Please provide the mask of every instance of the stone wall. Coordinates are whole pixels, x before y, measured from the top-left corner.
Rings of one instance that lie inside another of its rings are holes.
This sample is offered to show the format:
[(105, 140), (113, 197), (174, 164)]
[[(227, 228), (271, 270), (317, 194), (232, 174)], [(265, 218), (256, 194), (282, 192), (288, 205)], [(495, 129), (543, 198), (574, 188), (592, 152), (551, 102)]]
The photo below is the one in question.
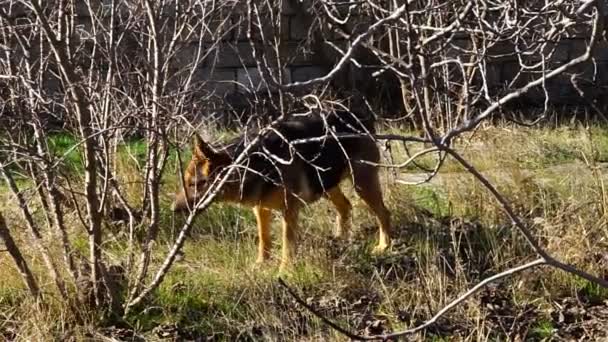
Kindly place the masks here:
[[(551, 105), (583, 105), (591, 102), (606, 101), (602, 98), (608, 88), (608, 42), (601, 41), (597, 43), (592, 60), (574, 68), (567, 72), (547, 81), (545, 86)], [(515, 56), (491, 59), (487, 67), (486, 80), (490, 88), (499, 91), (503, 91), (523, 86), (531, 79), (538, 79), (540, 73), (522, 73), (519, 62)], [(549, 68), (553, 69), (562, 65), (573, 59), (582, 56), (586, 50), (586, 40), (582, 37), (575, 37), (563, 40), (555, 46), (550, 58), (547, 62)], [(528, 104), (542, 104), (544, 100), (544, 90), (540, 87), (532, 89), (523, 99)], [(532, 58), (527, 61), (528, 65), (540, 61), (540, 57)], [(503, 52), (511, 52), (514, 48), (506, 46), (502, 46)]]
[[(263, 90), (264, 85), (252, 53), (252, 48), (246, 36), (246, 29), (240, 22), (244, 13), (233, 9), (230, 19), (225, 17), (218, 21), (210, 21), (209, 27), (214, 30), (214, 25), (224, 25), (225, 29), (215, 30), (216, 33), (221, 33), (222, 39), (218, 44), (216, 35), (209, 35), (204, 42), (209, 56), (194, 69), (194, 80), (202, 83), (205, 91), (216, 95), (221, 98), (231, 93), (249, 90)], [(317, 46), (308, 46), (304, 45), (312, 19), (304, 10), (306, 5), (299, 0), (282, 0), (280, 13), (281, 23), (280, 29), (281, 49), (280, 53), (285, 66), (283, 73), (283, 82), (303, 81), (325, 74), (333, 65), (338, 56), (321, 43)], [(561, 76), (548, 82), (546, 86), (552, 102), (556, 104), (578, 104), (602, 98), (608, 83), (608, 44), (602, 41), (597, 48), (593, 62), (589, 62), (574, 71), (580, 74), (580, 89), (584, 92), (586, 100), (582, 100), (577, 89), (572, 86), (571, 74)], [(530, 75), (520, 74), (519, 64), (515, 57), (502, 57), (489, 60), (485, 75), (489, 88), (498, 91), (519, 86), (529, 79)], [(583, 38), (575, 38), (561, 41), (556, 47), (551, 62), (554, 67), (584, 53), (585, 46)], [(195, 35), (182, 42), (180, 53), (171, 72), (179, 73), (192, 59), (199, 41)], [(76, 13), (77, 33), (82, 40), (91, 39), (89, 10), (83, 5), (84, 1), (76, 1), (77, 7)], [(94, 9), (102, 18), (107, 15), (108, 0), (96, 3)], [(360, 83), (372, 83), (360, 75), (348, 75), (342, 80), (356, 80)], [(538, 89), (526, 97), (532, 104), (542, 98)], [(134, 60), (141, 49), (126, 47), (122, 53), (133, 55)], [(23, 9), (15, 9), (12, 16), (27, 15), (27, 11)], [(354, 31), (365, 29), (366, 24), (356, 25), (350, 24)], [(345, 46), (344, 42), (336, 37), (335, 44)], [(226, 0), (226, 3), (232, 2), (242, 7), (242, 3)], [(509, 51), (509, 46), (495, 48)], [(466, 41), (453, 43), (466, 45)], [(272, 49), (267, 49), (267, 53), (272, 54)]]
[[(338, 57), (335, 51), (325, 45), (302, 47), (312, 20), (306, 12), (301, 0), (283, 0), (281, 14), (281, 57), (289, 59), (283, 71), (283, 82), (302, 81), (323, 75), (331, 69)], [(207, 80), (207, 89), (220, 96), (233, 92), (242, 92), (248, 90), (262, 90), (264, 86), (253, 57), (250, 45), (242, 28), (239, 33), (227, 36), (226, 41), (216, 47), (218, 52), (215, 59), (211, 59), (201, 67), (201, 80)], [(568, 73), (559, 76), (547, 82), (546, 87), (550, 103), (557, 105), (574, 105), (587, 104), (591, 101), (608, 101), (603, 99), (603, 95), (608, 87), (608, 42), (602, 41), (597, 44), (593, 59)], [(503, 56), (489, 59), (485, 76), (489, 89), (495, 93), (501, 92), (521, 86), (530, 79), (537, 78), (538, 74), (523, 74), (516, 56)], [(551, 67), (556, 67), (583, 54), (586, 48), (584, 36), (579, 35), (563, 40), (555, 46), (549, 63)], [(366, 79), (368, 74), (356, 74), (356, 68), (351, 68), (340, 75), (339, 85), (348, 82), (362, 84), (377, 88), (383, 85), (387, 87), (396, 87), (397, 83), (388, 81)], [(544, 100), (544, 89), (538, 88), (533, 90), (523, 98), (524, 102), (531, 104), (542, 104)], [(362, 32), (369, 24), (364, 17), (352, 18), (345, 27), (352, 32)], [(513, 46), (499, 45), (492, 49), (491, 54), (506, 54), (513, 51)], [(345, 47), (345, 42), (334, 33), (333, 38), (336, 45)], [(455, 40), (452, 44), (463, 46), (468, 42)], [(577, 87), (572, 84), (572, 74), (576, 74)], [(400, 91), (396, 88), (392, 95), (400, 96)], [(535, 60), (532, 56), (530, 63)]]
[[(222, 41), (212, 47), (211, 56), (200, 66), (200, 70), (197, 74), (198, 80), (207, 82), (207, 89), (220, 97), (233, 92), (257, 91), (263, 90), (265, 86), (253, 55), (252, 47), (246, 35), (246, 28), (243, 23), (239, 24), (233, 22), (234, 28), (225, 34)], [(299, 0), (282, 0), (280, 35), (281, 42), (280, 53), (285, 67), (282, 71), (283, 82), (304, 81), (316, 77), (324, 75), (331, 66), (331, 62), (318, 55), (306, 50), (305, 42), (312, 19), (304, 13)], [(276, 57), (272, 47), (266, 47), (265, 52), (273, 62)], [(237, 14), (233, 21), (239, 21), (243, 19)], [(193, 47), (198, 43), (194, 42)]]

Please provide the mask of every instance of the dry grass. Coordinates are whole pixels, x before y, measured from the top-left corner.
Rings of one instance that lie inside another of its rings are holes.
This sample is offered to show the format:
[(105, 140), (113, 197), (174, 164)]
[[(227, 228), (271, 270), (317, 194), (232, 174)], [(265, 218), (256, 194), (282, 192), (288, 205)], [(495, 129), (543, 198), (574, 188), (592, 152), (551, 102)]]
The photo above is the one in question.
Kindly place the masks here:
[[(387, 205), (393, 213), (396, 241), (391, 253), (377, 257), (370, 254), (377, 225), (350, 188), (346, 190), (355, 205), (353, 222), (354, 236), (350, 243), (331, 239), (335, 212), (323, 201), (313, 205), (302, 214), (302, 241), (298, 264), (286, 280), (309, 302), (336, 321), (361, 333), (374, 333), (408, 327), (427, 319), (444, 305), (483, 278), (531, 259), (533, 255), (521, 236), (506, 219), (500, 208), (484, 189), (450, 160), (435, 183), (417, 187), (398, 185), (390, 175), (385, 178)], [(259, 269), (252, 268), (255, 252), (255, 222), (250, 211), (225, 205), (216, 205), (200, 216), (184, 251), (184, 255), (145, 307), (123, 320), (109, 319), (95, 323), (75, 325), (69, 313), (58, 300), (42, 308), (28, 301), (18, 276), (6, 254), (0, 252), (0, 334), (20, 340), (84, 339), (104, 335), (139, 336), (151, 341), (166, 336), (187, 338), (213, 337), (217, 340), (345, 340), (295, 303), (276, 283), (278, 263), (276, 259)], [(517, 129), (506, 125), (498, 128), (486, 128), (456, 144), (468, 158), (498, 184), (552, 255), (600, 276), (608, 276), (608, 256), (607, 199), (604, 186), (605, 174), (592, 167), (608, 154), (604, 128)], [(436, 325), (414, 339), (435, 341), (576, 338), (583, 336), (593, 339), (604, 337), (608, 321), (590, 313), (606, 309), (607, 291), (558, 271), (541, 268), (511, 278), (484, 290), (450, 313)], [(163, 235), (153, 261), (159, 263), (182, 219), (165, 210), (163, 214)], [(108, 259), (120, 260), (124, 252), (125, 232), (115, 228), (109, 236)], [(121, 178), (134, 184), (138, 181), (129, 171), (132, 160), (126, 156), (121, 169)], [(17, 230), (21, 227), (7, 194), (2, 192), (2, 201), (14, 220), (12, 226)], [(164, 207), (168, 207), (169, 195), (177, 186), (174, 178), (166, 177)], [(275, 223), (275, 252), (280, 251), (277, 236), (279, 225)], [(38, 256), (32, 253), (27, 255), (34, 264), (39, 264)], [(137, 198), (135, 186), (130, 195)]]

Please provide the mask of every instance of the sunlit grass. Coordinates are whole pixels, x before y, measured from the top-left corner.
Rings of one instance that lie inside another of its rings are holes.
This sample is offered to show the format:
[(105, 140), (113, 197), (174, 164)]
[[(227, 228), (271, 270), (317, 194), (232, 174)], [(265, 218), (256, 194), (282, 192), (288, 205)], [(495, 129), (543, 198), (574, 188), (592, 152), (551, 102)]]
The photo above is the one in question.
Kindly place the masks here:
[[(474, 179), (449, 159), (438, 180), (421, 186), (408, 186), (397, 183), (389, 171), (384, 176), (385, 199), (393, 217), (395, 244), (388, 254), (377, 256), (371, 254), (377, 235), (377, 224), (349, 185), (343, 188), (353, 203), (353, 236), (349, 242), (333, 239), (335, 212), (324, 199), (305, 209), (301, 216), (301, 241), (296, 263), (290, 273), (281, 275), (299, 294), (334, 320), (361, 333), (369, 333), (375, 321), (381, 321), (381, 330), (405, 328), (425, 320), (481, 279), (534, 258), (533, 252), (521, 235), (510, 223), (493, 197)], [(215, 204), (197, 218), (180, 259), (143, 308), (133, 311), (122, 323), (149, 339), (156, 339), (158, 327), (175, 326), (189, 337), (212, 336), (219, 340), (250, 339), (296, 340), (345, 340), (309, 313), (298, 306), (277, 283), (280, 248), (280, 223), (277, 216), (273, 223), (273, 257), (267, 264), (254, 266), (257, 248), (255, 220), (250, 210), (227, 204)], [(454, 146), (497, 185), (548, 251), (556, 257), (600, 276), (608, 274), (608, 268), (602, 258), (608, 248), (607, 206), (602, 173), (586, 166), (608, 159), (608, 135), (604, 128), (517, 128), (506, 126), (484, 128), (456, 142)], [(508, 279), (494, 287), (514, 315), (534, 307), (534, 316), (527, 337), (534, 339), (550, 338), (555, 327), (550, 311), (553, 301), (572, 296), (600, 302), (608, 298), (606, 290), (562, 272), (543, 267)], [(18, 274), (5, 253), (0, 253), (0, 309), (7, 317), (0, 316), (0, 333), (13, 322), (24, 339), (57, 339), (71, 327), (52, 323), (49, 317), (67, 317), (65, 308), (58, 305), (41, 309), (47, 319), (31, 314), (34, 304), (28, 302)], [(497, 329), (489, 293), (482, 292), (447, 315), (437, 328), (420, 336), (427, 340), (506, 340), (505, 333)], [(159, 267), (182, 225), (184, 217), (169, 210), (172, 194), (179, 188), (177, 156), (173, 150), (163, 177), (161, 203), (161, 229), (151, 266), (154, 271)], [(146, 147), (140, 142), (130, 142), (119, 148), (118, 176), (132, 203), (138, 203), (142, 196), (141, 169)], [(109, 262), (124, 260), (127, 234), (124, 226), (111, 227), (105, 229)], [(10, 213), (11, 227), (20, 228), (19, 213), (2, 188), (3, 209)], [(87, 242), (83, 233), (81, 241), (78, 234), (73, 242), (77, 250), (86, 255)], [(55, 142), (58, 154), (69, 149), (69, 139), (62, 137)], [(37, 267), (42, 267), (39, 255), (31, 249), (27, 257)], [(76, 215), (69, 215), (69, 224), (82, 231)], [(86, 325), (76, 336), (85, 336), (91, 327)], [(20, 242), (26, 244), (28, 236), (17, 232)], [(70, 157), (65, 161), (77, 165), (79, 159)], [(185, 162), (189, 156), (186, 147), (181, 158)], [(142, 233), (146, 227), (144, 221), (137, 229)], [(393, 149), (399, 159), (404, 151)], [(50, 280), (41, 278), (48, 289)]]

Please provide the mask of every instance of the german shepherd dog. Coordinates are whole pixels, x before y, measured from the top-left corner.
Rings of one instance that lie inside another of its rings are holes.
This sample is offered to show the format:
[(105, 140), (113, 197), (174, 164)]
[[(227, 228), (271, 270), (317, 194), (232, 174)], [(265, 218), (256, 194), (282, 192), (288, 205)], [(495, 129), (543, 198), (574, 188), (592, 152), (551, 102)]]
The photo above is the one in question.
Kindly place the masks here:
[[(272, 211), (279, 211), (282, 216), (282, 254), (280, 270), (284, 270), (292, 261), (296, 246), (298, 213), (303, 206), (324, 197), (334, 205), (337, 211), (335, 236), (346, 237), (349, 232), (352, 205), (338, 186), (346, 178), (353, 180), (356, 192), (377, 218), (379, 229), (379, 244), (373, 249), (376, 253), (384, 251), (390, 245), (390, 214), (384, 205), (378, 170), (380, 152), (372, 136), (375, 122), (372, 115), (354, 114), (345, 110), (327, 113), (315, 112), (294, 115), (285, 121), (278, 123), (263, 131), (256, 143), (246, 149), (251, 137), (245, 134), (236, 139), (221, 150), (216, 150), (195, 134), (192, 157), (184, 173), (184, 186), (176, 195), (173, 208), (177, 211), (188, 210), (206, 193), (212, 183), (222, 177), (229, 168), (236, 167), (217, 194), (215, 200), (241, 204), (252, 208), (256, 218), (259, 237), (257, 262), (261, 263), (269, 258), (271, 249), (270, 231)], [(246, 157), (234, 166), (234, 161), (244, 151)]]

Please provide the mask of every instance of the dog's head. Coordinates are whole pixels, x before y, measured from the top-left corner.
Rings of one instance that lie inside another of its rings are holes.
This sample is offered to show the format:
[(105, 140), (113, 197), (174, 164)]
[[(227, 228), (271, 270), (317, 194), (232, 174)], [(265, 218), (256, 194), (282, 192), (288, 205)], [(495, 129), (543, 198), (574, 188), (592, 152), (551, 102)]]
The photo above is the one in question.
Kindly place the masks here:
[(173, 206), (173, 211), (182, 211), (193, 207), (196, 203), (207, 191), (219, 173), (221, 169), (230, 164), (231, 159), (227, 153), (217, 152), (210, 146), (196, 133), (193, 140), (192, 153), (192, 157), (185, 170), (183, 184), (180, 191), (177, 192)]

